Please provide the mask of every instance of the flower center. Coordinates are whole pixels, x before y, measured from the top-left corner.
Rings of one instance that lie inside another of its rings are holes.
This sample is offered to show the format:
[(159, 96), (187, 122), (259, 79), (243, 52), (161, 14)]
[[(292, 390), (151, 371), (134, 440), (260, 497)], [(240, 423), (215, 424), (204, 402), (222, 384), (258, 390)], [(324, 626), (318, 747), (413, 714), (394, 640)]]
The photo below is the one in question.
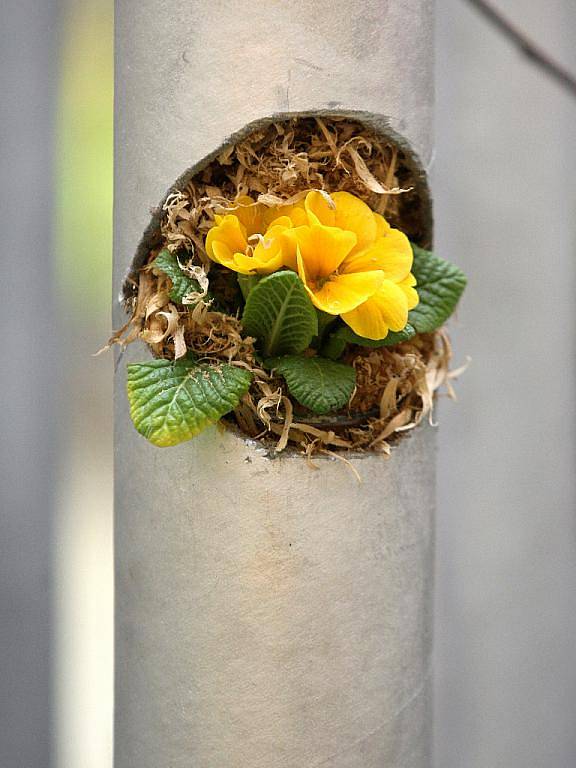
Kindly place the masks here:
[(326, 276), (319, 276), (311, 280), (310, 281), (312, 290), (317, 291), (321, 290), (325, 284), (337, 277), (339, 273), (337, 269), (334, 272)]

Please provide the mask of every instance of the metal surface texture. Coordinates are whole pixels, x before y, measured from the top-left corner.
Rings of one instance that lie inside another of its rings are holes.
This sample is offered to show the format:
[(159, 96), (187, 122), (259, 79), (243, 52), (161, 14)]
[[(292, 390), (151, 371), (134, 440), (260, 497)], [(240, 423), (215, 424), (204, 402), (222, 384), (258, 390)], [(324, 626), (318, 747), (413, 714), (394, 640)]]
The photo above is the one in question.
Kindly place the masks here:
[[(433, 511), (435, 492), (434, 430), (423, 426), (399, 443), (389, 461), (377, 456), (350, 457), (362, 480), (361, 484), (342, 462), (323, 458), (315, 471), (298, 455), (270, 458), (262, 449), (234, 434), (213, 428), (182, 446), (161, 450), (146, 443), (130, 424), (124, 388), (125, 360), (145, 358), (147, 351), (134, 344), (117, 366), (116, 427), (116, 683), (115, 768), (382, 768), (430, 768), (430, 674)], [(150, 219), (150, 212), (177, 178), (250, 122), (285, 111), (364, 111), (380, 116), (411, 145), (425, 167), (430, 161), (432, 6), (430, 2), (221, 2), (209, 4), (187, 0), (117, 0), (115, 296)], [(119, 304), (115, 316), (116, 326), (125, 319)]]

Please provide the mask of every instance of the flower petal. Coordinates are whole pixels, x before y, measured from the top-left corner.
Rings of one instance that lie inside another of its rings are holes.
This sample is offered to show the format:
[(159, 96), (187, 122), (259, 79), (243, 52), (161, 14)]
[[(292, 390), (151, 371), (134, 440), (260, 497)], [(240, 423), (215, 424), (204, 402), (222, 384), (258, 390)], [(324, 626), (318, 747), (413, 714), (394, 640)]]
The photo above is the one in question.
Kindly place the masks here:
[(407, 299), (408, 305), (408, 310), (415, 308), (419, 302), (419, 298), (416, 288), (415, 290), (416, 281), (415, 277), (410, 273), (408, 277), (396, 284), (403, 290), (403, 291)]
[(331, 196), (336, 205), (335, 226), (355, 233), (357, 237), (356, 251), (365, 248), (375, 240), (377, 233), (377, 226), (373, 212), (366, 203), (348, 192), (341, 191), (332, 194)]
[(234, 264), (231, 268), (238, 272), (245, 274), (255, 273), (262, 274), (270, 274), (280, 269), (283, 265), (282, 253), (280, 248), (276, 248), (265, 258), (259, 258), (260, 254), (257, 254), (255, 249), (254, 255), (250, 256), (238, 253), (234, 255)]
[(342, 318), (358, 335), (375, 340), (385, 338), (389, 330), (400, 331), (405, 327), (408, 319), (408, 302), (404, 291), (395, 283), (389, 280), (385, 280), (376, 292), (362, 304), (353, 310), (342, 314)]
[(286, 211), (282, 207), (281, 211), (291, 219), (293, 226), (302, 226), (308, 224), (308, 219), (304, 205), (304, 201), (291, 206), (286, 206)]
[(395, 282), (402, 280), (409, 274), (413, 261), (413, 251), (408, 237), (398, 229), (390, 228), (385, 237), (381, 238), (382, 247), (386, 252), (386, 266), (383, 267), (387, 274), (386, 277)]
[(312, 190), (306, 195), (305, 202), (305, 210), (308, 216), (309, 223), (312, 225), (320, 224), (331, 227), (335, 226), (336, 209), (335, 204), (330, 202), (331, 197), (316, 190)]
[(263, 217), (263, 221), (266, 229), (275, 223), (278, 218), (289, 218), (291, 222), (291, 226), (301, 226), (308, 225), (309, 221), (304, 206), (304, 199), (297, 203), (289, 205), (285, 205), (270, 207), (264, 206)]
[(248, 237), (254, 234), (262, 234), (265, 228), (264, 217), (264, 207), (260, 203), (256, 203), (253, 199), (248, 196), (244, 195), (238, 197), (235, 202), (236, 208), (233, 213), (239, 220), (246, 230)]
[[(217, 263), (219, 263), (228, 266), (233, 262), (233, 253), (226, 243), (215, 240), (210, 247), (209, 254), (211, 259)], [(208, 243), (207, 245), (207, 251), (208, 249)]]
[(379, 309), (377, 302), (370, 299), (360, 305), (352, 311), (342, 315), (342, 319), (355, 333), (364, 338), (375, 340), (380, 340), (385, 338), (389, 331), (389, 326), (385, 321)]
[(254, 266), (246, 265), (242, 263), (242, 259), (249, 259), (251, 258), (240, 252), (233, 253), (227, 245), (223, 242), (215, 241), (213, 244), (213, 252), (212, 259), (216, 262), (234, 271), (244, 274), (249, 274), (254, 272)]
[(211, 259), (218, 261), (218, 258), (214, 258), (213, 246), (215, 242), (219, 242), (223, 243), (229, 248), (230, 252), (245, 252), (247, 244), (246, 230), (239, 220), (237, 216), (229, 214), (222, 217), (220, 223), (210, 229), (206, 238), (206, 251)]
[(278, 237), (282, 252), (283, 265), (295, 271), (298, 271), (297, 253), (297, 240), (289, 235), (292, 230), (285, 230)]
[[(257, 247), (256, 250), (260, 248), (267, 249), (271, 247), (271, 241), (275, 240), (274, 249), (275, 254), (279, 251), (280, 264), (277, 269), (283, 266), (287, 266), (297, 272), (296, 247), (296, 240), (283, 237), (285, 232), (293, 227), (293, 221), (288, 215), (282, 215), (272, 220), (270, 225)], [(286, 209), (282, 208), (279, 210), (283, 211)], [(254, 256), (257, 255), (255, 251)]]
[(373, 214), (377, 229), (376, 238), (379, 238), (384, 236), (389, 232), (391, 228), (389, 224), (384, 217), (380, 214), (374, 212)]
[(299, 227), (285, 231), (284, 236), (292, 240), (298, 247), (303, 262), (310, 279), (315, 281), (319, 279), (326, 278), (335, 272), (356, 243), (356, 237), (353, 233), (331, 227), (320, 225), (314, 225), (309, 227)]
[[(293, 225), (292, 219), (287, 215), (283, 214), (277, 216), (273, 219), (272, 219), (265, 232), (265, 237), (272, 236), (277, 233), (276, 228), (286, 229), (287, 228), (291, 228)], [(275, 212), (280, 214), (280, 211)]]
[(369, 297), (377, 291), (383, 280), (383, 274), (378, 271), (346, 275), (337, 275), (329, 279), (320, 288), (315, 289), (313, 285), (308, 286), (313, 303), (322, 311), (335, 315), (351, 311), (364, 302)]
[(381, 269), (386, 273), (386, 278), (398, 283), (409, 274), (413, 261), (413, 253), (408, 238), (398, 230), (390, 229), (386, 236), (378, 239), (373, 245), (361, 251), (353, 252), (345, 259), (340, 268), (345, 273)]

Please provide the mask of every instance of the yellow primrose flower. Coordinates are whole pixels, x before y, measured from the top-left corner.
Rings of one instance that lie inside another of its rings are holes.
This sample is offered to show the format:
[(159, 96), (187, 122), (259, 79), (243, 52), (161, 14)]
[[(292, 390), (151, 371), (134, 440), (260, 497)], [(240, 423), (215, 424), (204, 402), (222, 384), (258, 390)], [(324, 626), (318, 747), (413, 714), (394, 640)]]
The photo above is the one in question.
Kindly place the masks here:
[(209, 231), (206, 238), (206, 250), (209, 257), (214, 261), (242, 274), (269, 274), (282, 268), (284, 264), (281, 235), (284, 230), (307, 219), (303, 206), (289, 206), (273, 209), (254, 202), (248, 196), (241, 196), (236, 202), (237, 207), (231, 213), (215, 216), (216, 224)]
[(392, 229), (382, 216), (373, 212), (364, 202), (347, 192), (337, 192), (328, 197), (314, 191), (307, 194), (305, 208), (310, 224), (286, 230), (282, 233), (283, 240), (291, 244), (285, 248), (285, 263), (290, 264), (296, 253), (296, 268), (315, 306), (330, 314), (338, 314), (358, 335), (375, 340), (384, 338), (389, 330), (401, 331), (407, 323), (408, 313), (418, 302), (418, 295), (414, 287), (416, 281), (410, 272), (413, 256), (408, 238), (398, 230)]
[(263, 236), (258, 234), (248, 235), (247, 230), (236, 215), (226, 215), (221, 217), (219, 222), (208, 233), (206, 240), (206, 249), (209, 257), (214, 261), (230, 269), (243, 274), (269, 274), (283, 268), (283, 256), (279, 232), (291, 225), (291, 220), (287, 217), (281, 217), (276, 220), (274, 225), (269, 228), (267, 235)]
[(284, 233), (286, 239), (293, 243), (297, 258), (297, 271), (313, 302), (318, 309), (336, 315), (352, 311), (376, 292), (384, 280), (384, 274), (378, 269), (356, 269), (354, 264), (349, 264), (346, 260), (357, 244), (357, 237), (353, 232), (317, 224), (298, 227)]
[(408, 239), (401, 231), (392, 228), (381, 215), (374, 212), (362, 200), (347, 192), (325, 193), (311, 190), (304, 200), (293, 205), (269, 208), (245, 196), (238, 198), (233, 212), (215, 217), (217, 224), (207, 233), (206, 250), (212, 260), (242, 274), (268, 274), (285, 267), (297, 271), (315, 306), (328, 314), (339, 315), (360, 336), (376, 340), (385, 338), (389, 330), (398, 331), (406, 327), (408, 311), (419, 303), (414, 278), (410, 272), (414, 256)]

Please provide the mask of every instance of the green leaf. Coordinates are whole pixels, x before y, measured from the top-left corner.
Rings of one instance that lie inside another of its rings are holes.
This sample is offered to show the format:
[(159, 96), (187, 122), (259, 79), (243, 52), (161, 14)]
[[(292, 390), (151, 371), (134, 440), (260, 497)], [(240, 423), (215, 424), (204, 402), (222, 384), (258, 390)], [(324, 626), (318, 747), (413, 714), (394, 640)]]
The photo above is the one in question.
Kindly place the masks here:
[(156, 446), (162, 447), (175, 445), (191, 438), (235, 408), (243, 394), (248, 390), (252, 378), (249, 371), (227, 364), (202, 364), (186, 359), (176, 361), (158, 360), (128, 365), (127, 389), (131, 416), (137, 431)]
[(200, 285), (195, 279), (188, 276), (181, 268), (176, 254), (172, 253), (167, 249), (163, 249), (157, 256), (153, 263), (154, 268), (164, 273), (172, 281), (172, 289), (170, 293), (171, 300), (178, 304), (182, 304), (184, 297), (193, 292), (201, 292)]
[(382, 339), (375, 340), (359, 336), (349, 327), (345, 326), (337, 330), (335, 335), (338, 335), (348, 343), (354, 344), (366, 347), (375, 348), (386, 346), (391, 346), (409, 340), (415, 336), (417, 331), (408, 323), (403, 330), (398, 332), (389, 331), (386, 337)]
[(242, 321), (245, 332), (258, 340), (262, 354), (266, 357), (287, 354), (298, 354), (307, 348), (318, 331), (318, 322), (314, 307), (302, 283), (296, 273), (291, 271), (280, 271), (263, 278), (249, 293), (244, 310)]
[(384, 339), (374, 340), (362, 337), (358, 335), (348, 326), (343, 326), (337, 329), (329, 338), (322, 350), (323, 355), (332, 359), (336, 359), (343, 354), (346, 344), (354, 344), (365, 347), (376, 348), (387, 346), (391, 346), (412, 339), (416, 334), (415, 329), (408, 323), (403, 330), (398, 332), (394, 332), (390, 331)]
[(409, 314), (409, 322), (415, 329), (417, 333), (429, 333), (442, 325), (452, 314), (463, 292), (467, 282), (465, 275), (455, 266), (432, 253), (412, 244), (414, 259), (412, 270), (417, 282), (416, 289), (419, 295), (420, 302)]
[(239, 273), (237, 277), (238, 284), (245, 302), (253, 288), (257, 285), (261, 278), (261, 275), (247, 275)]
[(318, 335), (319, 339), (322, 339), (333, 325), (338, 322), (338, 315), (329, 314), (320, 310), (316, 309), (316, 312), (318, 320)]
[(267, 367), (274, 369), (284, 377), (290, 393), (300, 404), (317, 414), (325, 414), (340, 410), (349, 400), (355, 387), (355, 370), (350, 366), (335, 362), (319, 357), (306, 357), (288, 356), (266, 360)]
[(342, 356), (346, 348), (347, 344), (346, 340), (336, 333), (330, 335), (321, 348), (320, 353), (322, 356), (331, 360), (337, 360)]

